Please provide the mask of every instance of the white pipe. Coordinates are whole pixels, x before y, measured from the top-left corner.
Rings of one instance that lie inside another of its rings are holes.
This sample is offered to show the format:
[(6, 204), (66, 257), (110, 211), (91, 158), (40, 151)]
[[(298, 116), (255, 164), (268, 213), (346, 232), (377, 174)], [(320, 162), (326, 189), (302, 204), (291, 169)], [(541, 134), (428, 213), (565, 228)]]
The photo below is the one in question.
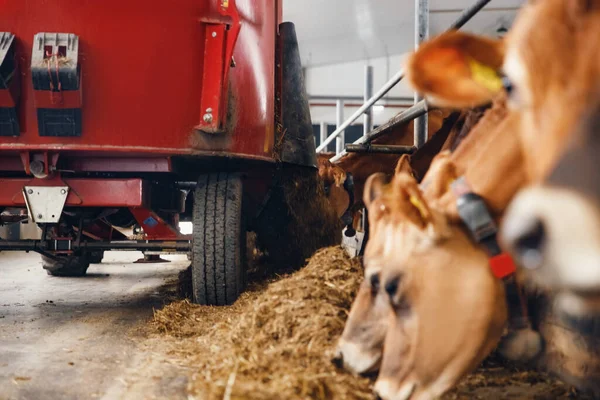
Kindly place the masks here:
[[(343, 123), (344, 119), (344, 101), (340, 99), (336, 100), (336, 126), (338, 130)], [(341, 130), (340, 134), (336, 137), (336, 154), (340, 154), (344, 150), (345, 144), (345, 131)]]
[[(373, 67), (368, 64), (365, 68), (364, 96), (364, 100), (366, 103), (373, 94)], [(369, 108), (364, 114), (363, 121), (363, 136), (367, 136), (369, 132), (373, 130), (373, 109)]]
[(328, 124), (325, 122), (321, 122), (320, 125), (320, 143), (322, 143), (327, 138), (327, 134)]
[[(415, 51), (419, 47), (422, 42), (428, 39), (429, 33), (429, 0), (415, 0)], [(414, 146), (418, 148), (422, 147), (428, 139), (428, 121), (427, 114), (417, 118), (414, 123)], [(415, 105), (423, 99), (418, 93), (415, 93), (414, 100)]]

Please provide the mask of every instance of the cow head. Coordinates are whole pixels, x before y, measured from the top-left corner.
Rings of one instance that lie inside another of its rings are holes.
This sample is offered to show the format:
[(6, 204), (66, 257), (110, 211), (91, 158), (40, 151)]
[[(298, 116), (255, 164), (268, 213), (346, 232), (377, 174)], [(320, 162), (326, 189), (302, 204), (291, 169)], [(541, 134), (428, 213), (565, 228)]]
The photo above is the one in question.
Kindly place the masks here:
[(381, 285), (389, 299), (392, 310), (388, 315), (388, 329), (384, 344), (384, 354), (375, 390), (383, 400), (436, 398), (451, 388), (465, 375), (477, 366), (495, 347), (502, 334), (507, 315), (502, 283), (489, 272), (487, 256), (459, 227), (452, 227), (452, 234), (425, 251), (415, 252), (400, 265), (384, 270), (381, 277)]
[(559, 162), (544, 184), (533, 186), (521, 192), (514, 200), (506, 215), (503, 230), (503, 240), (525, 268), (529, 276), (543, 286), (558, 292), (558, 304), (567, 312), (578, 315), (600, 314), (600, 181), (597, 174), (600, 169), (600, 134), (600, 108), (584, 118), (565, 155)]
[[(402, 157), (396, 167), (396, 174), (389, 184), (384, 174), (377, 174), (370, 176), (365, 185), (364, 202), (369, 211), (370, 237), (365, 252), (365, 278), (353, 304), (341, 338), (339, 342), (334, 362), (356, 373), (367, 373), (376, 371), (379, 367), (390, 309), (387, 297), (380, 288), (379, 282), (382, 270), (396, 264), (401, 264), (410, 251), (423, 249), (434, 244), (441, 237), (447, 234), (447, 227), (437, 214), (431, 211), (426, 203), (410, 168), (407, 157)], [(398, 254), (397, 249), (408, 245), (406, 254)], [(434, 180), (433, 185), (438, 186), (438, 182)]]
[[(589, 194), (566, 184), (565, 171), (574, 167), (568, 156), (556, 167), (582, 121), (593, 121), (600, 98), (600, 54), (597, 50), (600, 44), (600, 0), (545, 0), (530, 2), (523, 7), (513, 27), (503, 41), (496, 41), (458, 32), (447, 33), (424, 45), (407, 62), (407, 76), (411, 83), (433, 103), (453, 107), (475, 106), (489, 102), (494, 95), (504, 90), (508, 96), (508, 105), (520, 141), (528, 182), (534, 186), (547, 179), (552, 186), (537, 187), (524, 193), (514, 205), (504, 225), (505, 239), (525, 266), (525, 274), (538, 284), (560, 291), (567, 304), (582, 311), (597, 307), (596, 292), (600, 292), (600, 268), (595, 249), (600, 230), (595, 201)], [(591, 132), (597, 129), (597, 125), (588, 123), (583, 129)], [(588, 164), (585, 174), (591, 176), (594, 167)]]
[[(387, 329), (383, 346), (384, 350), (376, 390), (382, 399), (402, 399), (430, 395), (441, 395), (473, 368), (495, 347), (502, 333), (506, 317), (503, 287), (493, 276), (488, 267), (487, 255), (472, 242), (459, 225), (452, 224), (438, 207), (438, 202), (448, 191), (449, 185), (456, 177), (456, 171), (449, 154), (444, 152), (436, 157), (422, 183), (423, 192), (405, 177), (395, 179), (396, 187), (383, 187), (370, 208), (385, 206), (379, 220), (371, 221), (376, 230), (367, 246), (365, 262), (381, 266), (379, 296), (387, 298)], [(408, 213), (409, 205), (427, 211), (420, 213), (421, 221)], [(398, 207), (406, 198), (404, 206)]]
[(343, 169), (336, 165), (332, 164), (328, 159), (332, 156), (326, 153), (318, 155), (318, 173), (325, 187), (326, 195), (337, 216), (340, 218), (344, 215), (351, 205), (350, 194), (344, 186), (347, 179), (347, 174)]
[(449, 32), (426, 43), (407, 60), (406, 73), (411, 84), (434, 104), (457, 108), (472, 107), (490, 102), (495, 95), (504, 90), (508, 93), (508, 104), (511, 111), (519, 116), (519, 135), (522, 141), (530, 178), (534, 181), (546, 177), (563, 151), (566, 139), (572, 132), (573, 127), (600, 95), (600, 62), (597, 48), (600, 43), (600, 0), (546, 0), (530, 2), (523, 7), (512, 29), (503, 40), (493, 40), (459, 32)]
[(339, 341), (333, 361), (338, 367), (342, 367), (356, 374), (369, 374), (378, 371), (381, 360), (383, 343), (387, 326), (387, 315), (390, 310), (387, 300), (379, 291), (380, 269), (376, 267), (365, 269), (365, 278), (361, 284), (352, 306), (341, 337)]

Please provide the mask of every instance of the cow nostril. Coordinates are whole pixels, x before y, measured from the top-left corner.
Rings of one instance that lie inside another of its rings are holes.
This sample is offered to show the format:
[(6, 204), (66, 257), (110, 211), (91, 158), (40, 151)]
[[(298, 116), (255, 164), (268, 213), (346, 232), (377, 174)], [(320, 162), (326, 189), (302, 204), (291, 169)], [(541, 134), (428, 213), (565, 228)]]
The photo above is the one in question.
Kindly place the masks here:
[(388, 294), (392, 298), (396, 293), (398, 289), (400, 278), (396, 277), (385, 283), (385, 290)]
[(331, 362), (338, 368), (342, 368), (343, 366), (343, 356), (342, 352), (338, 350), (334, 356), (332, 357)]
[(381, 396), (377, 393), (373, 393), (375, 394), (375, 400), (383, 400)]
[(514, 242), (514, 246), (523, 266), (528, 269), (536, 269), (540, 267), (542, 263), (542, 252), (546, 239), (546, 231), (544, 225), (541, 220), (535, 219), (516, 238)]

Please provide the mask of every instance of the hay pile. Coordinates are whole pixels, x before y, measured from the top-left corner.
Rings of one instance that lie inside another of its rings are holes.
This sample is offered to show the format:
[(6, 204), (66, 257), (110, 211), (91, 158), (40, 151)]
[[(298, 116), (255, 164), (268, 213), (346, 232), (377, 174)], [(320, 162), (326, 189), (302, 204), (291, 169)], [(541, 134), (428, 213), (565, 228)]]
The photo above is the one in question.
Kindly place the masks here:
[(543, 372), (528, 370), (513, 364), (508, 363), (497, 356), (492, 356), (476, 371), (469, 375), (457, 385), (455, 389), (443, 396), (444, 400), (502, 399), (519, 400), (558, 400), (577, 399), (584, 400), (589, 399), (576, 391), (570, 386)]
[(369, 381), (338, 371), (329, 361), (329, 353), (342, 331), (347, 314), (362, 277), (362, 268), (359, 261), (349, 259), (339, 246), (318, 251), (303, 270), (263, 285), (251, 287), (234, 306), (221, 308), (196, 306), (186, 301), (175, 303), (156, 313), (153, 322), (154, 330), (177, 339), (169, 345), (168, 353), (195, 370), (187, 390), (196, 399), (286, 399), (373, 398)]
[[(276, 277), (267, 282), (253, 283), (233, 306), (225, 307), (197, 306), (186, 300), (175, 302), (156, 312), (151, 324), (153, 332), (161, 335), (161, 348), (154, 350), (167, 354), (169, 359), (192, 370), (187, 390), (193, 399), (372, 399), (372, 381), (350, 375), (335, 368), (329, 361), (330, 353), (342, 331), (352, 301), (362, 278), (362, 268), (358, 260), (350, 260), (339, 246), (317, 251), (305, 268), (295, 273)], [(531, 399), (540, 400), (585, 398), (568, 386), (542, 373), (523, 370), (506, 364), (492, 357), (477, 371), (461, 382), (457, 388), (442, 398), (448, 400), (493, 399)]]

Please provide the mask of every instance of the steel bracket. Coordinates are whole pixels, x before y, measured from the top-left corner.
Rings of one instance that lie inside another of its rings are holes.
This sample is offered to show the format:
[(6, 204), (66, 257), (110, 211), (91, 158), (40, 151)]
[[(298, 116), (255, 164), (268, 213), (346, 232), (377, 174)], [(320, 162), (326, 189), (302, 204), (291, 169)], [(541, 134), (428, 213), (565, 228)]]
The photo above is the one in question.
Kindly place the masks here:
[(59, 221), (69, 193), (69, 186), (23, 186), (23, 195), (30, 217), (34, 223), (58, 223)]
[(201, 20), (205, 27), (205, 38), (204, 61), (201, 97), (200, 122), (194, 129), (207, 133), (223, 133), (226, 123), (228, 100), (229, 74), (230, 69), (236, 65), (233, 59), (233, 53), (241, 28), (241, 23), (235, 0), (220, 0), (218, 8), (219, 18), (213, 18)]

